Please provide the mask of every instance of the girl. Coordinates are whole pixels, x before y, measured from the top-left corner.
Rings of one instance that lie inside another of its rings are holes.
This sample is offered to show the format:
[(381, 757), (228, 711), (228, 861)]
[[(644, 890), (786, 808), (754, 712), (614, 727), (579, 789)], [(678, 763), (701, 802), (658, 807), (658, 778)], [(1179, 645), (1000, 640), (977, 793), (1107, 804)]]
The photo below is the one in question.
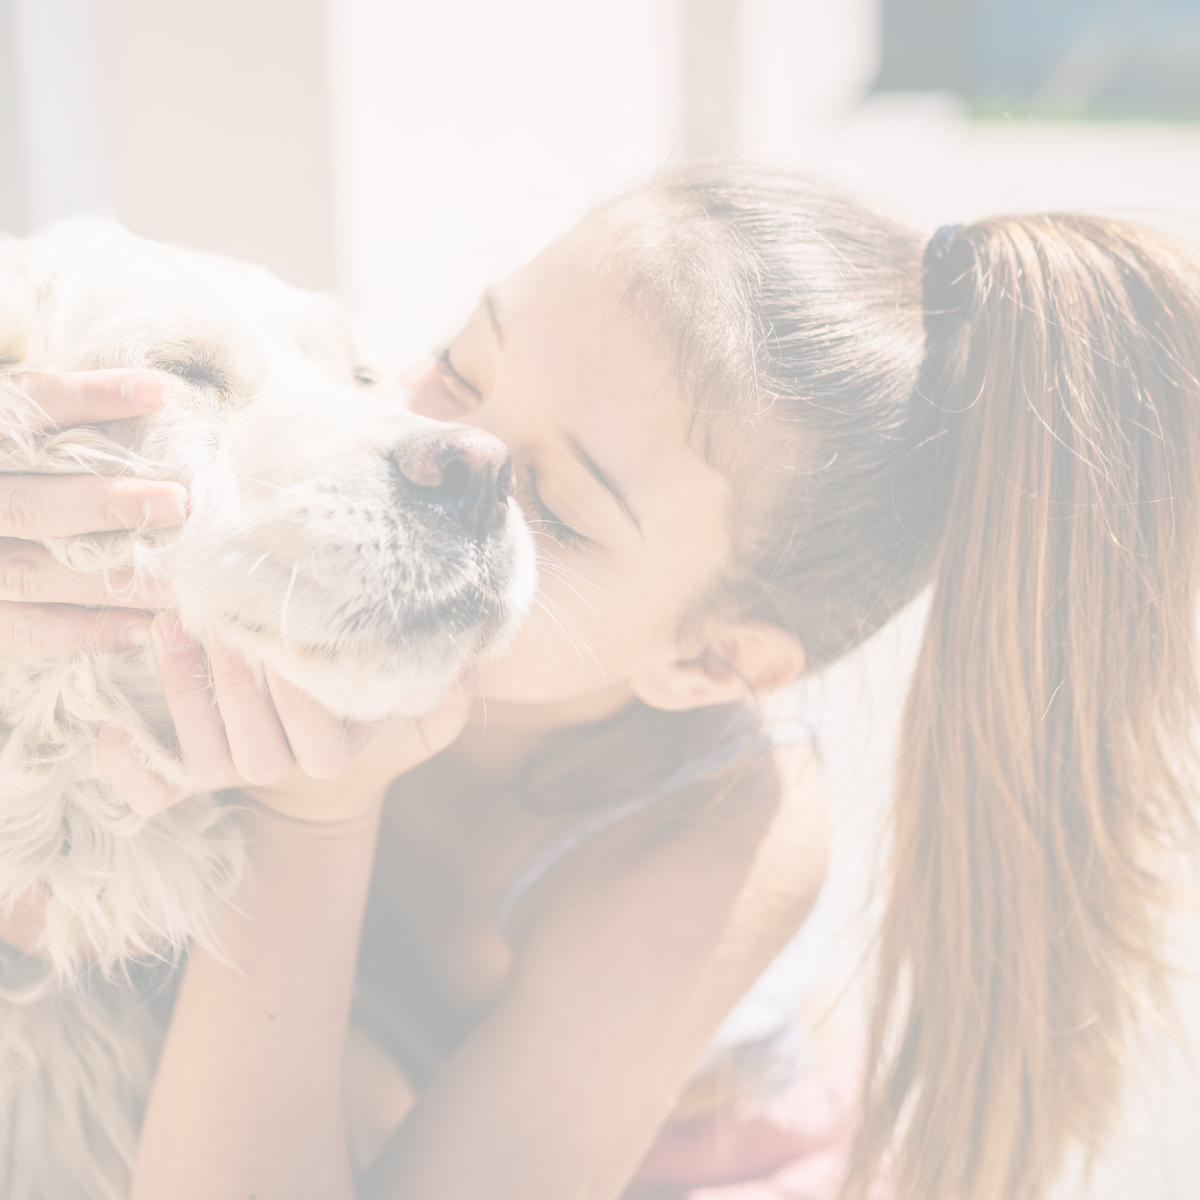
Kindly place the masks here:
[[(921, 240), (808, 181), (744, 169), (699, 169), (664, 179), (605, 208), (486, 296), (466, 328), (413, 383), (417, 411), (477, 425), (507, 442), (519, 470), (521, 505), (544, 546), (542, 608), (503, 660), (479, 667), (479, 704), (456, 692), (422, 727), (376, 736), (344, 775), (313, 781), (347, 766), (353, 737), (285, 687), (261, 692), (228, 651), (209, 646), (220, 717), (192, 683), (204, 662), (164, 615), (151, 630), (186, 761), (205, 787), (255, 783), (251, 877), (219, 928), (227, 958), (194, 952), (176, 1004), (133, 1176), (135, 1197), (547, 1197), (688, 1194), (706, 1185), (761, 1180), (728, 1196), (815, 1195), (811, 1150), (835, 1146), (841, 1130), (787, 1123), (814, 1100), (766, 1071), (779, 1028), (724, 1043), (693, 1073), (730, 1012), (809, 914), (824, 874), (826, 834), (808, 721), (759, 699), (847, 654), (932, 581), (932, 610), (909, 701), (895, 788), (891, 887), (849, 1192), (860, 1196), (884, 1179), (897, 1196), (994, 1199), (1042, 1195), (1072, 1140), (1098, 1145), (1118, 1103), (1122, 1049), (1142, 1006), (1162, 999), (1156, 916), (1173, 853), (1195, 822), (1186, 751), (1196, 708), (1194, 637), (1200, 389), (1200, 265), (1186, 248), (1115, 222), (1063, 215), (989, 220)], [(104, 732), (102, 758), (129, 801), (147, 812), (176, 799)], [(22, 609), (9, 627), (37, 640), (47, 611)], [(348, 1065), (354, 1134), (347, 1136), (340, 1081)], [(82, 598), (47, 571), (45, 599)], [(54, 505), (51, 479), (20, 486)], [(145, 626), (124, 614), (89, 632)]]

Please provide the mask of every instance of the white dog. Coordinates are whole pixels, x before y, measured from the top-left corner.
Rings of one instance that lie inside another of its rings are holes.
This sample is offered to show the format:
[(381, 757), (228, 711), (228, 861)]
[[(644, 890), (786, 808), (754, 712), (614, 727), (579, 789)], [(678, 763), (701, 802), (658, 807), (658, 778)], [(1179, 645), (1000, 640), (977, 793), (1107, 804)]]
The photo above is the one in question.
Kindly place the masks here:
[[(185, 627), (198, 636), (206, 625), (258, 666), (268, 665), (345, 718), (367, 721), (426, 711), (470, 659), (498, 651), (530, 601), (535, 581), (531, 540), (511, 500), (511, 464), (495, 439), (414, 416), (364, 377), (335, 304), (288, 287), (257, 268), (145, 242), (106, 222), (77, 220), (25, 240), (0, 242), (0, 472), (91, 471), (177, 480), (190, 489), (191, 512), (185, 528), (55, 539), (47, 544), (63, 563), (81, 569), (171, 580)], [(106, 784), (96, 766), (95, 735), (102, 719), (126, 730), (146, 763), (170, 781), (186, 784), (150, 653), (90, 655), (4, 647), (0, 652), (0, 905), (32, 894), (49, 896), (40, 957), (0, 953), (0, 1194), (7, 1200), (122, 1200), (161, 1033), (153, 995), (191, 943), (205, 939), (213, 912), (237, 883), (242, 851), (235, 812), (210, 795), (193, 798), (153, 818), (138, 817)], [(142, 420), (40, 432), (14, 377), (32, 369), (76, 370), (125, 366), (152, 368), (174, 375), (165, 412)]]

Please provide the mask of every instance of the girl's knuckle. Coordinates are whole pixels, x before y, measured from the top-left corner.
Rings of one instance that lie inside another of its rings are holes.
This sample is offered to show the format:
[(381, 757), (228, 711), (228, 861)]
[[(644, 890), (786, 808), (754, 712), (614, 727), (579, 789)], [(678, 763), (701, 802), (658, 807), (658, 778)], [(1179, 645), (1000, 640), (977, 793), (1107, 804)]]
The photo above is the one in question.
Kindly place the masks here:
[(0, 528), (8, 535), (26, 539), (37, 538), (44, 518), (43, 509), (33, 489), (24, 483), (14, 482), (0, 492)]
[(22, 647), (32, 647), (42, 644), (41, 631), (41, 623), (36, 616), (26, 613), (21, 613), (15, 618), (11, 626), (11, 638), (12, 644)]
[(27, 557), (21, 556), (4, 561), (0, 585), (5, 599), (12, 601), (33, 601), (41, 598), (43, 587), (42, 573), (35, 561)]

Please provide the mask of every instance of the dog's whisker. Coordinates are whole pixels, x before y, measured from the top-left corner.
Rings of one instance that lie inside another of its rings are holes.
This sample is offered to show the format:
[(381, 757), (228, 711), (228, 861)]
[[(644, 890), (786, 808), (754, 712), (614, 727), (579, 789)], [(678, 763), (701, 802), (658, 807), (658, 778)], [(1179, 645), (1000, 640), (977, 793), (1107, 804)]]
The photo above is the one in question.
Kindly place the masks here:
[(607, 590), (601, 587), (593, 581), (576, 572), (572, 572), (552, 562), (539, 561), (537, 563), (540, 573), (562, 580), (572, 579), (582, 585), (586, 585), (596, 590), (599, 594), (604, 596), (608, 595)]
[(584, 597), (582, 593), (566, 580), (553, 575), (553, 572), (546, 572), (555, 578), (573, 593), (595, 613), (598, 611), (593, 604)]
[[(534, 599), (562, 631), (567, 638), (569, 643), (586, 665), (587, 661), (578, 646), (583, 647), (591, 657), (600, 673), (604, 675), (604, 670), (600, 661), (586, 641), (555, 615), (550, 606), (553, 602), (540, 595)], [(578, 638), (579, 646), (575, 645)]]
[(586, 665), (586, 659), (582, 652), (575, 642), (573, 634), (544, 602), (539, 597), (536, 602), (566, 637), (571, 647)]
[(285, 493), (291, 489), (293, 485), (276, 483), (264, 477), (258, 476), (249, 476), (246, 481), (281, 494)]
[[(535, 608), (531, 608), (529, 615), (537, 624), (539, 630), (545, 640), (550, 653), (550, 665), (553, 666), (555, 661), (554, 645), (553, 641), (539, 615)], [(539, 604), (535, 598), (534, 605)]]
[(570, 628), (570, 632), (588, 651), (596, 662), (603, 672), (603, 668), (587, 643), (578, 632), (570, 623), (566, 615), (555, 601), (548, 597), (539, 595), (543, 603), (554, 610)]
[(582, 583), (586, 583), (601, 590), (597, 584), (586, 576), (569, 568), (553, 555), (547, 553), (539, 548), (535, 547), (535, 561), (540, 569), (549, 570), (578, 580)]
[(284, 647), (290, 651), (291, 647), (288, 622), (289, 606), (298, 574), (298, 562), (293, 565), (290, 579), (282, 602), (280, 618), (280, 636)]

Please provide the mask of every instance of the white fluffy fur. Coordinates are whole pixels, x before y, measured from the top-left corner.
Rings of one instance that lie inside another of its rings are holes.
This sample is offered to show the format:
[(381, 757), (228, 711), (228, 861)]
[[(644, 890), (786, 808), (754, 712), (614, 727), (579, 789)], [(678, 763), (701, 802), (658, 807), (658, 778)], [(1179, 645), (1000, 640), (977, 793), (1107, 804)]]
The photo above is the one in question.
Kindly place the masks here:
[[(170, 579), (188, 629), (216, 628), (258, 667), (268, 664), (347, 719), (423, 712), (471, 658), (501, 647), (533, 593), (533, 556), (527, 532), (515, 517), (482, 544), (398, 487), (393, 452), (408, 440), (439, 436), (444, 427), (404, 412), (399, 398), (356, 386), (352, 344), (335, 304), (287, 287), (256, 268), (145, 242), (106, 222), (78, 221), (0, 249), (0, 472), (93, 472), (179, 480), (188, 486), (193, 507), (184, 529), (54, 539), (47, 544), (62, 562), (81, 569)], [(146, 962), (177, 963), (191, 943), (207, 938), (211, 914), (237, 883), (243, 855), (235, 810), (200, 795), (154, 818), (139, 817), (103, 782), (94, 758), (97, 723), (106, 720), (127, 730), (145, 761), (170, 780), (185, 781), (150, 653), (83, 655), (0, 647), (0, 905), (31, 892), (49, 895), (41, 960), (0, 956), (0, 1194), (8, 1200), (122, 1200), (161, 1031), (145, 984)], [(150, 366), (177, 374), (166, 413), (135, 421), (42, 433), (15, 378), (31, 368), (84, 369), (117, 366)]]

